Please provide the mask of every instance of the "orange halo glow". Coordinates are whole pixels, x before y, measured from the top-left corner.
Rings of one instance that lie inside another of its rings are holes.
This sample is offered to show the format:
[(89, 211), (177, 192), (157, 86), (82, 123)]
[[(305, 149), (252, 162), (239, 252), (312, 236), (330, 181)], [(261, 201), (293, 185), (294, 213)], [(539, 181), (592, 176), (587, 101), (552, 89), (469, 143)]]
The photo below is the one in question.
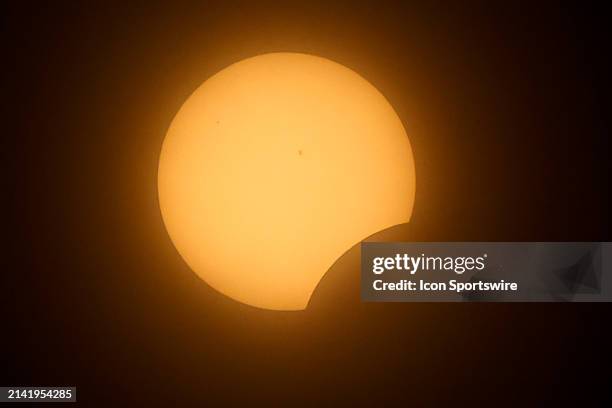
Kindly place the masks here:
[(253, 57), (231, 65), (207, 80), (188, 98), (172, 122), (163, 144), (159, 164), (158, 184), (161, 213), (172, 241), (189, 266), (213, 288), (234, 299), (257, 307), (279, 310), (299, 310), (305, 308), (316, 285), (337, 258), (362, 239), (385, 228), (410, 220), (415, 195), (415, 170), (410, 143), (400, 119), (384, 96), (373, 86), (352, 70), (324, 58), (298, 53), (274, 53)]

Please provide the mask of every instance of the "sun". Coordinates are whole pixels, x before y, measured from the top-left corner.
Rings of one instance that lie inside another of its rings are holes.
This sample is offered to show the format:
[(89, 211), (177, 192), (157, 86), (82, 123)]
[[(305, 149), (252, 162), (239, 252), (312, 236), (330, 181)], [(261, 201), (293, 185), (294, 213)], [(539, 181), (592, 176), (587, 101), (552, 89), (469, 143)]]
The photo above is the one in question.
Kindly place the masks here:
[(227, 67), (205, 81), (184, 103), (170, 125), (161, 150), (158, 173), (158, 193), (163, 220), (174, 245), (191, 269), (216, 290), (238, 301), (257, 307), (278, 310), (300, 310), (305, 308), (317, 284), (336, 259), (365, 237), (396, 224), (408, 222), (412, 213), (415, 191), (415, 174), (412, 150), (402, 122), (386, 98), (371, 84), (351, 69), (324, 58), (298, 53), (271, 53), (248, 58)]

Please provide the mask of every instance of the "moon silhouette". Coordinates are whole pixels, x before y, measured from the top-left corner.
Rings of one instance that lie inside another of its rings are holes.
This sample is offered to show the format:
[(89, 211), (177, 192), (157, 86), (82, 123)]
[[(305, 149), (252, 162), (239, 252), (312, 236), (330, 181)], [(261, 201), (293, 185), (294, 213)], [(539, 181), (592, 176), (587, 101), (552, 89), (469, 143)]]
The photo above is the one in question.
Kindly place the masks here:
[(306, 308), (312, 293), (323, 275), (342, 254), (367, 236), (394, 225), (409, 221), (414, 203), (415, 187), (414, 161), (408, 137), (400, 119), (386, 98), (371, 84), (349, 68), (324, 58), (299, 53), (271, 53), (246, 59), (229, 66), (208, 79), (188, 98), (172, 121), (163, 143), (159, 161), (158, 178), (159, 203), (165, 225), (173, 243), (190, 268), (214, 289), (238, 301), (261, 308), (279, 310), (300, 310)]

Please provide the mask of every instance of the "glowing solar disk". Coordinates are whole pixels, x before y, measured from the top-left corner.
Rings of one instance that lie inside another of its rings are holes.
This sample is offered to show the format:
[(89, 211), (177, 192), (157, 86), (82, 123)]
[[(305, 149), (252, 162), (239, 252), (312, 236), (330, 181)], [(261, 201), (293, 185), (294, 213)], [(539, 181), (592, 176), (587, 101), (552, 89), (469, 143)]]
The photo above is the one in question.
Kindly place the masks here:
[(185, 102), (171, 124), (163, 144), (159, 162), (158, 187), (162, 216), (172, 241), (189, 266), (212, 287), (231, 298), (257, 307), (280, 310), (297, 310), (305, 308), (315, 287), (328, 269), (345, 251), (369, 235), (391, 226), (409, 221), (415, 195), (415, 170), (410, 143), (400, 119), (384, 96), (372, 85), (352, 70), (324, 58), (296, 53), (273, 53), (246, 59), (227, 67), (204, 82)]

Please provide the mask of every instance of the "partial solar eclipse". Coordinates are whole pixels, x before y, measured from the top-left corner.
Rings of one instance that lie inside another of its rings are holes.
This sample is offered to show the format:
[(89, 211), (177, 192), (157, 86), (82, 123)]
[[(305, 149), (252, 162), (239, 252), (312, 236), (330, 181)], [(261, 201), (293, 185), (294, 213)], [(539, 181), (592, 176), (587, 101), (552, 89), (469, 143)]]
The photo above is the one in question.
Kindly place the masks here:
[(373, 233), (410, 220), (415, 192), (415, 174), (413, 157), (408, 137), (400, 119), (390, 104), (376, 88), (352, 70), (327, 59), (299, 53), (272, 53), (245, 59), (222, 70), (204, 82), (185, 102), (171, 123), (163, 144), (159, 161), (158, 182), (159, 202), (164, 223), (175, 246), (190, 268), (216, 290), (238, 301), (261, 308), (279, 310), (305, 309), (317, 284), (336, 260), (354, 245)]

